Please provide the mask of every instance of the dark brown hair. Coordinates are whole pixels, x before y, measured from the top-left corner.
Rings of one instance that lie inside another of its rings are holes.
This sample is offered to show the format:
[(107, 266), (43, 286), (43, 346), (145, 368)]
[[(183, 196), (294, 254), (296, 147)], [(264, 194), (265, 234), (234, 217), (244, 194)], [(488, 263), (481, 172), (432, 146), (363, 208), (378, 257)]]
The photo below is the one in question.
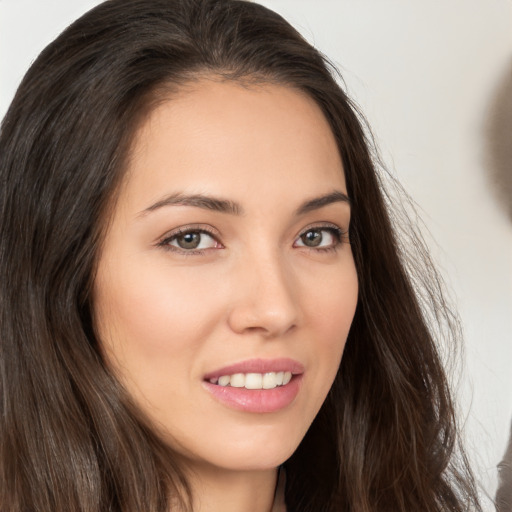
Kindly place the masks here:
[(474, 484), (462, 451), (458, 451), (454, 412), (444, 372), (434, 340), (445, 329), (447, 343), (453, 343), (453, 322), (440, 294), (437, 281), (418, 238), (414, 243), (418, 259), (411, 264), (407, 245), (398, 243), (389, 217), (390, 198), (384, 194), (370, 144), (359, 115), (336, 80), (336, 73), (325, 58), (280, 16), (257, 4), (232, 0), (109, 0), (87, 13), (44, 50), (27, 73), (2, 124), (0, 140), (0, 368), (2, 395), (0, 418), (0, 508), (5, 511), (100, 512), (168, 512), (174, 502), (187, 507), (187, 484), (169, 449), (159, 439), (102, 361), (92, 321), (91, 285), (102, 232), (122, 175), (133, 133), (160, 90), (172, 90), (206, 72), (227, 80), (255, 80), (283, 84), (303, 91), (319, 104), (335, 135), (343, 162), (352, 209), (351, 241), (360, 287), (359, 302), (338, 375), (323, 407), (295, 454), (285, 464), (287, 475), (286, 500), (289, 512), (353, 511), (461, 511), (479, 507)]

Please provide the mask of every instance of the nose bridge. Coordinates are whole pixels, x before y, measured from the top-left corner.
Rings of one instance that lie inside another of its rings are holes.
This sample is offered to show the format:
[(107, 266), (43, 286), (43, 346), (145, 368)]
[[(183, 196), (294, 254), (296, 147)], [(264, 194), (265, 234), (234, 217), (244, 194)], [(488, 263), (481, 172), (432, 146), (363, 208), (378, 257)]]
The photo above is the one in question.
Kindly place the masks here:
[(237, 299), (231, 312), (230, 319), (231, 327), (238, 332), (249, 331), (258, 331), (268, 336), (277, 336), (283, 334), (296, 324), (298, 317), (298, 304), (294, 286), (293, 273), (286, 261), (286, 255), (277, 247), (268, 247), (264, 249), (260, 248), (250, 251), (239, 261)]

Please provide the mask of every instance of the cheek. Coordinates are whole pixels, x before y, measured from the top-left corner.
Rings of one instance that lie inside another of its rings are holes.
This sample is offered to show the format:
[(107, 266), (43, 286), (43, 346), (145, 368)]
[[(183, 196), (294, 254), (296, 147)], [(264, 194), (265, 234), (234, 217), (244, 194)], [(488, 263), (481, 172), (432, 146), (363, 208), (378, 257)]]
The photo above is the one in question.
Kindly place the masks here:
[(357, 304), (358, 298), (358, 282), (356, 270), (350, 257), (350, 263), (345, 264), (342, 271), (332, 272), (329, 276), (325, 275), (322, 280), (318, 279), (317, 283), (323, 285), (315, 287), (316, 293), (309, 293), (307, 310), (309, 314), (308, 323), (314, 331), (314, 355), (317, 366), (317, 370), (314, 374), (317, 389), (321, 390), (321, 400), (323, 401), (335, 378), (342, 356)]
[(307, 282), (302, 292), (306, 304), (305, 308), (309, 317), (309, 323), (314, 324), (323, 335), (321, 339), (328, 345), (339, 346), (344, 344), (354, 316), (358, 298), (358, 282), (357, 275), (351, 254), (348, 254), (339, 266), (334, 266), (315, 276), (311, 281)]
[(188, 371), (193, 363), (193, 356), (215, 322), (214, 313), (215, 298), (202, 292), (198, 278), (186, 270), (172, 269), (164, 263), (139, 259), (136, 264), (110, 265), (106, 271), (99, 272), (95, 289), (95, 319), (106, 357), (117, 369), (125, 380), (135, 381), (139, 386), (150, 390), (162, 384), (159, 380), (164, 376), (169, 379), (169, 374)]

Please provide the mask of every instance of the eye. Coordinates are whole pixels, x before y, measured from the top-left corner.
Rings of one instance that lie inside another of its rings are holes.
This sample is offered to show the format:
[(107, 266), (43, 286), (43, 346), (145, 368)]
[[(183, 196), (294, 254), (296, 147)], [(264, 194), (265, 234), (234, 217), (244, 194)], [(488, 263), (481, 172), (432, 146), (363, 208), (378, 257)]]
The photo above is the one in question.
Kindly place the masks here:
[(158, 244), (161, 246), (173, 250), (192, 253), (198, 251), (221, 247), (221, 245), (215, 237), (207, 231), (200, 229), (187, 229), (185, 230), (180, 230), (168, 236)]
[(297, 239), (294, 244), (295, 247), (305, 247), (315, 249), (335, 249), (342, 241), (342, 237), (344, 236), (344, 232), (340, 228), (333, 226), (327, 227), (316, 227), (310, 228), (303, 232)]

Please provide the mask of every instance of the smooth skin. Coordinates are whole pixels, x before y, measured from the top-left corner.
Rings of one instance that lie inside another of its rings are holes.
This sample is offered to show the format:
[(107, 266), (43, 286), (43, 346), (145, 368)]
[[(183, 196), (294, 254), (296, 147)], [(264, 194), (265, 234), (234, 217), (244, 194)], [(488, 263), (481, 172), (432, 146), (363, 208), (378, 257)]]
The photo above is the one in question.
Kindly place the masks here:
[[(99, 259), (94, 292), (95, 319), (105, 359), (166, 442), (173, 447), (184, 467), (192, 470), (191, 484), (198, 512), (271, 511), (277, 467), (293, 454), (320, 408), (335, 378), (356, 306), (358, 291), (357, 277), (349, 241), (350, 203), (342, 197), (347, 194), (342, 164), (332, 132), (322, 112), (312, 99), (292, 88), (271, 84), (249, 85), (203, 76), (158, 105), (136, 134), (131, 157)], [(269, 413), (257, 413), (234, 409), (216, 399), (205, 387), (204, 376), (218, 368), (256, 358), (260, 359), (291, 358), (304, 366), (298, 396), (285, 408)]]

